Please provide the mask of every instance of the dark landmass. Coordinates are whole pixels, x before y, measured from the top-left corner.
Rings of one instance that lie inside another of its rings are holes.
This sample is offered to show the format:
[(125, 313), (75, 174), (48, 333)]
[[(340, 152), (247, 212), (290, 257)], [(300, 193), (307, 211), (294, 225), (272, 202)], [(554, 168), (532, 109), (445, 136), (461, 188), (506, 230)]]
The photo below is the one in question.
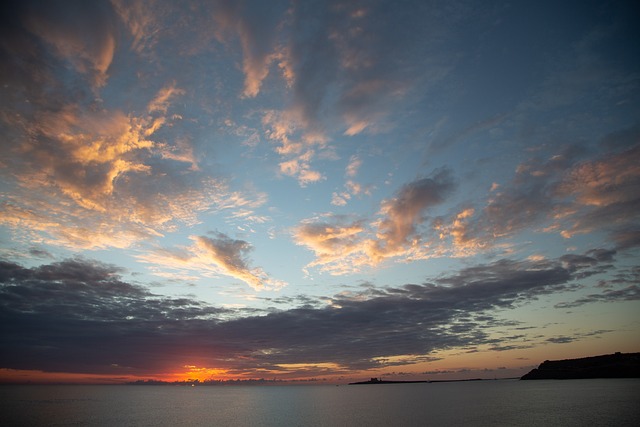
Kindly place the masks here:
[(303, 383), (313, 383), (322, 382), (326, 380), (313, 378), (302, 380), (293, 380), (267, 379), (261, 378), (259, 379), (237, 379), (217, 380), (211, 379), (201, 381), (197, 379), (190, 379), (182, 381), (167, 381), (147, 379), (148, 380), (139, 380), (125, 383), (128, 385), (157, 385), (190, 386), (211, 386), (234, 385), (275, 385)]
[(355, 382), (349, 383), (349, 385), (354, 385), (375, 384), (388, 384), (409, 383), (426, 383), (431, 382), (427, 380), (405, 381), (381, 380), (377, 378), (371, 378), (371, 379), (367, 381)]
[(469, 379), (447, 380), (423, 380), (403, 381), (385, 380), (381, 380), (377, 378), (371, 378), (370, 380), (366, 381), (349, 383), (349, 385), (379, 384), (397, 384), (420, 383), (431, 383), (450, 382), (473, 381), (479, 381), (483, 380), (479, 378)]
[(520, 380), (553, 379), (580, 379), (603, 378), (640, 378), (640, 353), (619, 353), (575, 359), (571, 359), (551, 361), (545, 361), (537, 368), (524, 375)]

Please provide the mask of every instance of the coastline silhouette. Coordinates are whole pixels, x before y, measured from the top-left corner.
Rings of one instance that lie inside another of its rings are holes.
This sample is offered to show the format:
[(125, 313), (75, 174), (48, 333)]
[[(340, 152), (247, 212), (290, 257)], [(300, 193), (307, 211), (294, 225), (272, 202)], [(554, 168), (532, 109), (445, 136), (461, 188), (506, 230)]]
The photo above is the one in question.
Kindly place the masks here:
[(548, 360), (541, 363), (538, 367), (521, 377), (521, 380), (554, 379), (581, 379), (604, 378), (640, 378), (640, 353), (623, 353), (617, 352), (612, 354), (573, 359), (558, 360), (552, 361)]

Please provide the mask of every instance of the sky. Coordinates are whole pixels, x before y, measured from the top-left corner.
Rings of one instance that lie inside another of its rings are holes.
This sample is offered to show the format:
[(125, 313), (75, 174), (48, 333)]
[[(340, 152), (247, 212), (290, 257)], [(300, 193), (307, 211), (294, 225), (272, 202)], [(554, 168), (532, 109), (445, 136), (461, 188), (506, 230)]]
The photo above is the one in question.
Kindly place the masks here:
[(338, 382), (375, 378), (406, 380), (520, 376), (543, 361), (640, 350), (640, 70), (638, 8), (632, 1), (261, 1), (112, 1), (5, 1), (0, 9), (0, 382), (120, 382), (144, 379), (171, 381), (256, 378)]

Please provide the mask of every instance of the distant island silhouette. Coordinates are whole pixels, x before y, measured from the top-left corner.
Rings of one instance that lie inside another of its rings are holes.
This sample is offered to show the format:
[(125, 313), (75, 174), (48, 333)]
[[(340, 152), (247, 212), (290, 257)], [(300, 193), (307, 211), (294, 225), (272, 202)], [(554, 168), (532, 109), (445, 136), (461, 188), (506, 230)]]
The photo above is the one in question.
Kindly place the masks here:
[(521, 380), (556, 379), (581, 379), (604, 378), (640, 378), (640, 353), (624, 353), (616, 352), (615, 354), (603, 355), (574, 359), (556, 360), (552, 361), (548, 360), (541, 363), (538, 367), (521, 377)]
[(472, 381), (481, 381), (481, 378), (466, 379), (444, 380), (410, 380), (406, 381), (396, 380), (382, 380), (378, 378), (372, 378), (368, 381), (354, 382), (348, 384), (353, 385), (378, 384), (397, 384), (420, 383), (430, 383), (449, 382)]
[(431, 382), (427, 380), (407, 381), (392, 381), (382, 380), (378, 378), (371, 378), (371, 379), (367, 381), (355, 382), (349, 383), (349, 385), (354, 385), (375, 384), (387, 384), (408, 383), (426, 383)]

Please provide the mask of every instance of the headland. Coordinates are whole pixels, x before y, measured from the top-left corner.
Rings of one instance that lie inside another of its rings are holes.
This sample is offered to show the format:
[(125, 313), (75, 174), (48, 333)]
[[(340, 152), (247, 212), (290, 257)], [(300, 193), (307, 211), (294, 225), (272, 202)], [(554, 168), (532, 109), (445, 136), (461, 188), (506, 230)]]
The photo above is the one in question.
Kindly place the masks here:
[(543, 362), (539, 366), (523, 376), (520, 380), (553, 379), (581, 379), (604, 378), (640, 378), (640, 353), (623, 353), (617, 352), (613, 354), (596, 356), (574, 359), (556, 360), (552, 361), (548, 360)]

